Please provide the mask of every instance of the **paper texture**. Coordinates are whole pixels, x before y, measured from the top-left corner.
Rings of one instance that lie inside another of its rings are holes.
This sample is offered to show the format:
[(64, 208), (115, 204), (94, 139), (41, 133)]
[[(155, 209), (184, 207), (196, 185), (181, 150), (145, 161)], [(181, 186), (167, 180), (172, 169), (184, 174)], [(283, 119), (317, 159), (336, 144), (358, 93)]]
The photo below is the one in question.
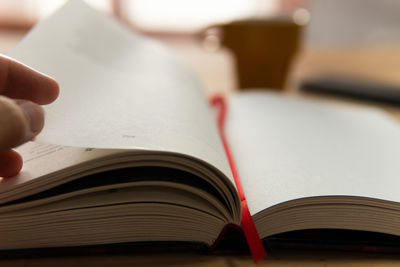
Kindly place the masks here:
[(264, 209), (283, 202), (304, 197), (344, 195), (378, 198), (400, 202), (400, 167), (398, 163), (400, 156), (400, 125), (382, 112), (375, 110), (337, 106), (325, 106), (320, 103), (298, 99), (292, 99), (274, 94), (253, 92), (234, 95), (229, 98), (227, 125), (227, 138), (231, 146), (251, 214), (253, 215)]
[(192, 73), (169, 51), (157, 43), (136, 34), (124, 28), (112, 19), (92, 10), (80, 1), (71, 1), (54, 15), (41, 23), (12, 51), (11, 56), (30, 66), (55, 78), (60, 83), (60, 96), (54, 103), (45, 107), (46, 117), (45, 128), (37, 138), (38, 142), (67, 146), (122, 149), (141, 149), (163, 151), (186, 154), (209, 162), (230, 177), (230, 172), (214, 121), (199, 83)]

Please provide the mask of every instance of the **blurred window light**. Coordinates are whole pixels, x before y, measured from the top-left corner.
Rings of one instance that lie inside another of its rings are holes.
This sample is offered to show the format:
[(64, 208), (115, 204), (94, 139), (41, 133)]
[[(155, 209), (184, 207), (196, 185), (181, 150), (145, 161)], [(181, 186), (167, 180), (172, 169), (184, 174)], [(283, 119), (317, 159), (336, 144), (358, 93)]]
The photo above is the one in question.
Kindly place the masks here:
[[(64, 4), (67, 0), (31, 0), (28, 2), (33, 2), (36, 9), (37, 16), (39, 19), (45, 17), (49, 15)], [(111, 11), (111, 5), (112, 1), (110, 0), (85, 0), (83, 1), (90, 5), (105, 12), (110, 13)]]
[(126, 0), (122, 2), (122, 16), (140, 29), (148, 31), (159, 31), (188, 32), (195, 31), (210, 25), (247, 17), (260, 17), (275, 14), (278, 10), (278, 0), (204, 0), (200, 1), (196, 0)]
[[(28, 28), (35, 24), (39, 20), (49, 15), (66, 2), (68, 0), (17, 0), (19, 1), (11, 0), (0, 0), (0, 26), (5, 27), (16, 28), (14, 27)], [(111, 13), (112, 7), (112, 0), (84, 0), (89, 4), (94, 7), (109, 13)]]
[(55, 10), (63, 5), (66, 1), (64, 0), (30, 0), (29, 2), (33, 3), (32, 6), (36, 8), (35, 9), (33, 12), (35, 12), (38, 19), (44, 18), (45, 17), (51, 14)]
[[(105, 12), (114, 14), (130, 24), (141, 30), (147, 31), (164, 32), (193, 32), (213, 24), (223, 23), (236, 19), (251, 17), (265, 17), (276, 14), (279, 9), (279, 0), (204, 0), (200, 1), (196, 0), (83, 0), (90, 5)], [(66, 2), (68, 0), (0, 0), (0, 26), (19, 25), (26, 28), (30, 27), (39, 20), (49, 15)]]

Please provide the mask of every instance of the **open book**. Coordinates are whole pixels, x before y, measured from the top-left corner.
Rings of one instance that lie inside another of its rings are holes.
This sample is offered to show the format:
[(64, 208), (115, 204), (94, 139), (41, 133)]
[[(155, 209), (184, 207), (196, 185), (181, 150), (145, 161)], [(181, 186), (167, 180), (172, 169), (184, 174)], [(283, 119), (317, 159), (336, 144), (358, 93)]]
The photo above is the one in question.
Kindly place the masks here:
[[(76, 246), (133, 242), (159, 242), (168, 241), (197, 242), (212, 246), (226, 225), (240, 225), (241, 203), (218, 130), (215, 115), (204, 94), (200, 83), (184, 63), (161, 45), (129, 31), (112, 19), (91, 9), (79, 1), (70, 1), (52, 16), (37, 25), (9, 55), (53, 77), (59, 82), (61, 91), (58, 100), (46, 107), (46, 127), (36, 140), (17, 148), (24, 158), (24, 168), (17, 177), (0, 180), (0, 250)], [(293, 230), (324, 228), (365, 230), (400, 235), (400, 163), (400, 125), (378, 110), (327, 105), (265, 92), (250, 92), (227, 95), (228, 110), (225, 131), (238, 171), (250, 213), (261, 238)]]

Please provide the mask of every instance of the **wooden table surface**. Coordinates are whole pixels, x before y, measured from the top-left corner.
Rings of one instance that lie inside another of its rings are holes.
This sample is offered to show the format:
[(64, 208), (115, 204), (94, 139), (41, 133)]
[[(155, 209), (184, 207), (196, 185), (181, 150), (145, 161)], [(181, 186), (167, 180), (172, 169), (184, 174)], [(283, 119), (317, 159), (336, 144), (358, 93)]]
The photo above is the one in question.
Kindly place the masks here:
[[(288, 86), (284, 93), (302, 95), (302, 97), (316, 97), (299, 93), (296, 86), (300, 79), (322, 72), (334, 72), (368, 77), (400, 85), (400, 43), (398, 46), (388, 45), (341, 47), (304, 47), (297, 57), (291, 71)], [(255, 265), (249, 255), (202, 255), (195, 253), (165, 253), (163, 254), (133, 254), (111, 255), (64, 257), (19, 258), (5, 259), (0, 259), (0, 266), (96, 266), (238, 266), (251, 266)], [(188, 63), (196, 71), (204, 85), (207, 94), (220, 93), (228, 93), (236, 90), (237, 82), (235, 74), (234, 60), (229, 52), (223, 49), (216, 52), (208, 52), (203, 49), (202, 45), (194, 40), (188, 39), (165, 39), (166, 44), (178, 51)], [(400, 265), (400, 256), (394, 255), (348, 253), (332, 251), (282, 251), (269, 254), (267, 258), (261, 261), (257, 266), (389, 266)], [(7, 53), (24, 35), (20, 32), (4, 32), (0, 33), (0, 53)], [(394, 115), (400, 120), (400, 109), (380, 105)], [(345, 104), (361, 104), (339, 99), (317, 97), (322, 101), (341, 101)]]

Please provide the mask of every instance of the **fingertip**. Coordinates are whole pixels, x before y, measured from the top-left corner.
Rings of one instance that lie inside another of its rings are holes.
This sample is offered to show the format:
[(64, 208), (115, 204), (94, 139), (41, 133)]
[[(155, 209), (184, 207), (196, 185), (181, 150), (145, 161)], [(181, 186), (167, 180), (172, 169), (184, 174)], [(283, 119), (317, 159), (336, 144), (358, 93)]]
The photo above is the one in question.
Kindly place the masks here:
[(10, 178), (15, 176), (21, 171), (23, 164), (23, 160), (20, 154), (17, 152), (13, 150), (10, 150), (6, 151), (0, 152), (0, 177), (6, 178)]
[(60, 92), (60, 88), (59, 84), (55, 79), (51, 78), (53, 85), (53, 96), (52, 94), (53, 99), (51, 101), (53, 102), (58, 97)]
[[(42, 73), (38, 72), (36, 73), (40, 76), (37, 76), (38, 80), (36, 85), (35, 86), (31, 85), (31, 92), (36, 92), (35, 96), (32, 94), (25, 98), (23, 96), (23, 99), (28, 99), (41, 105), (44, 105), (49, 104), (56, 100), (59, 94), (59, 85), (57, 81), (53, 78)], [(29, 94), (25, 93), (25, 97)], [(35, 89), (32, 88), (34, 87)]]
[(59, 93), (60, 91), (58, 82), (53, 78), (49, 76), (42, 74), (43, 75), (46, 77), (45, 82), (46, 84), (42, 87), (46, 88), (46, 90), (47, 94), (43, 98), (39, 99), (38, 103), (44, 105), (42, 104), (47, 104), (51, 103), (56, 100), (59, 95)]
[(51, 103), (59, 96), (59, 85), (55, 79), (22, 63), (8, 57), (2, 56), (0, 54), (0, 75), (0, 86), (0, 94), (16, 99), (22, 99), (29, 100), (42, 105)]

